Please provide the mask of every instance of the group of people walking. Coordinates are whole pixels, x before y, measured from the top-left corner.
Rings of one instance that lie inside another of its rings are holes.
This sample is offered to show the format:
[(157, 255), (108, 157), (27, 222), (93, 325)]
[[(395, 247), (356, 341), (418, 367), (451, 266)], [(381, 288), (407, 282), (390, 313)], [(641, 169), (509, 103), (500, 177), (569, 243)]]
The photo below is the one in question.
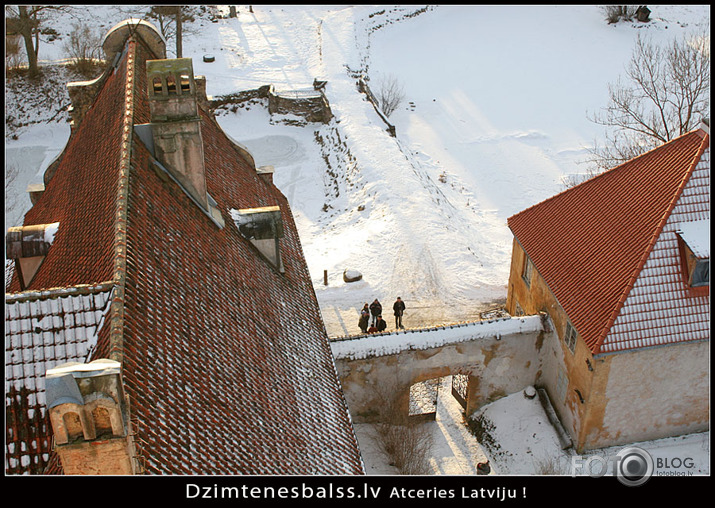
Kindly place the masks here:
[[(384, 331), (387, 327), (387, 323), (382, 317), (382, 305), (377, 298), (371, 304), (365, 303), (359, 320), (359, 327), (363, 333), (376, 333)], [(402, 320), (405, 308), (405, 304), (399, 295), (393, 305), (393, 310), (395, 318), (395, 329), (403, 329)]]

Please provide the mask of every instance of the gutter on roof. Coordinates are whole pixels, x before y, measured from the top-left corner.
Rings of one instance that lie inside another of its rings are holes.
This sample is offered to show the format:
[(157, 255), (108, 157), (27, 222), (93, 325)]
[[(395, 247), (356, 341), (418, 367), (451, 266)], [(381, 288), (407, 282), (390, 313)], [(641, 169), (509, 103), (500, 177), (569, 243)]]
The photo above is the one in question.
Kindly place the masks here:
[(5, 303), (10, 303), (25, 302), (70, 296), (87, 295), (107, 292), (115, 286), (115, 281), (106, 281), (95, 284), (84, 284), (68, 287), (61, 287), (39, 290), (31, 290), (22, 292), (5, 294)]

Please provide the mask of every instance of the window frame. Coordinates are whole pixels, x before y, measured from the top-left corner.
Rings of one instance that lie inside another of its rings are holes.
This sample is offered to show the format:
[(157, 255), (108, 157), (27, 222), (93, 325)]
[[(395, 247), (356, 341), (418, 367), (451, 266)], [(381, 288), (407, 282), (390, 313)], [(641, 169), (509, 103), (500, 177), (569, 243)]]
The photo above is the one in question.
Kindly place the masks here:
[[(688, 289), (693, 291), (697, 294), (708, 294), (710, 285), (709, 280), (709, 269), (710, 257), (698, 257), (690, 247), (680, 233), (677, 233), (678, 254), (679, 252), (683, 283)], [(694, 276), (701, 271), (697, 268), (707, 265), (707, 278), (703, 278), (699, 280)]]
[(575, 354), (575, 347), (578, 337), (578, 333), (577, 331), (570, 321), (567, 321), (564, 336), (564, 342), (567, 347), (572, 354)]
[(565, 371), (560, 367), (557, 373), (556, 388), (556, 392), (558, 396), (561, 403), (565, 402), (568, 391), (569, 381), (568, 377)]
[(522, 271), (521, 278), (525, 282), (527, 287), (531, 288), (531, 280), (534, 271), (534, 267), (533, 263), (528, 255), (525, 255), (524, 263), (522, 267)]
[[(698, 287), (709, 286), (709, 258), (696, 258), (696, 259), (689, 277), (691, 287)], [(702, 267), (705, 267), (704, 277), (699, 277), (703, 271)]]

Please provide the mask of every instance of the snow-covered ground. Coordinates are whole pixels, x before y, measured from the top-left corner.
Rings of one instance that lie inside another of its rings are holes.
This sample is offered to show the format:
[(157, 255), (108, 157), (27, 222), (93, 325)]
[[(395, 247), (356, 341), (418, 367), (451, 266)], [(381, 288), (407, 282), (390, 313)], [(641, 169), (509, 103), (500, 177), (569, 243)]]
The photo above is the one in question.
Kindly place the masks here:
[[(563, 190), (563, 178), (585, 172), (586, 149), (602, 131), (585, 116), (606, 105), (608, 85), (621, 75), (639, 33), (658, 42), (709, 31), (710, 5), (652, 5), (650, 23), (623, 22), (609, 26), (600, 7), (584, 5), (488, 6), (260, 5), (238, 7), (238, 18), (227, 18), (228, 6), (202, 9), (217, 16), (213, 23), (205, 14), (185, 26), (184, 57), (193, 57), (194, 73), (206, 76), (208, 94), (216, 97), (269, 84), (288, 90), (310, 88), (315, 78), (327, 81), (326, 94), (335, 118), (330, 124), (287, 125), (270, 116), (261, 104), (217, 112), (223, 130), (254, 153), (257, 165), (275, 166), (274, 180), (291, 204), (328, 333), (333, 337), (357, 332), (358, 309), (377, 298), (389, 308), (397, 295), (406, 302), (405, 325), (409, 327), (475, 319), (481, 311), (501, 304), (506, 296), (512, 238), (505, 221), (511, 215)], [(44, 170), (63, 148), (70, 133), (65, 114), (57, 121), (42, 108), (17, 110), (24, 97), (6, 88), (6, 114), (41, 121), (6, 133), (6, 227), (19, 224), (30, 203), (25, 190), (29, 183), (41, 182)], [(49, 21), (60, 37), (39, 47), (41, 62), (63, 60), (62, 42), (76, 16), (100, 21), (104, 33), (115, 23), (146, 11), (146, 7), (93, 5)], [(360, 74), (376, 89), (380, 81), (393, 75), (404, 88), (405, 100), (389, 119), (396, 129), (395, 138), (355, 84)], [(501, 473), (517, 473), (555, 450), (541, 453), (539, 441), (526, 450), (528, 439), (515, 441), (507, 423), (501, 448), (516, 451), (493, 468)], [(464, 452), (468, 439), (453, 439), (443, 459), (434, 465), (435, 472), (450, 474), (470, 471), (482, 451)], [(686, 452), (709, 459), (709, 434), (690, 437), (697, 442)], [(495, 403), (493, 409), (512, 403), (506, 414), (520, 414), (517, 394)], [(364, 275), (359, 282), (345, 283), (341, 275), (348, 268)], [(215, 62), (203, 62), (204, 54), (215, 55)], [(444, 465), (454, 459), (460, 466)]]
[[(594, 474), (599, 474), (601, 465), (627, 446), (619, 446), (589, 451), (580, 456), (572, 449), (562, 449), (557, 433), (551, 425), (537, 397), (530, 399), (520, 392), (507, 396), (482, 408), (477, 415), (490, 422), (492, 447), (480, 444), (463, 423), (462, 408), (450, 393), (451, 377), (445, 377), (440, 388), (435, 421), (424, 424), (431, 426), (433, 443), (430, 465), (432, 475), (477, 475), (477, 464), (489, 461), (490, 475), (583, 475), (589, 472), (583, 467), (591, 460)], [(652, 457), (654, 464), (653, 475), (686, 476), (710, 475), (710, 434), (706, 432), (671, 438), (628, 444), (644, 450)], [(376, 447), (373, 430), (368, 424), (355, 424), (367, 473), (371, 475), (385, 475), (398, 474)], [(612, 463), (608, 464), (607, 474), (613, 474)]]

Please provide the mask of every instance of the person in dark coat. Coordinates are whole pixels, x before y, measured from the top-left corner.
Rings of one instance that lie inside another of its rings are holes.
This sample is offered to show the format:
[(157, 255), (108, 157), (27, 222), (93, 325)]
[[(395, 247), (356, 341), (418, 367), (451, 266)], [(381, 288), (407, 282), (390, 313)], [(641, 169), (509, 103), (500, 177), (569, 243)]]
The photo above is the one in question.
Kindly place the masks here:
[(367, 314), (363, 312), (360, 317), (359, 322), (359, 328), (361, 329), (362, 333), (367, 333), (368, 326), (369, 322), (369, 311)]
[(369, 320), (370, 314), (369, 304), (365, 302), (364, 306), (361, 311), (361, 315), (364, 315), (368, 317)]
[(386, 321), (383, 319), (381, 315), (377, 315), (377, 320), (375, 326), (377, 330), (378, 333), (383, 331), (386, 329), (387, 325)]
[(398, 295), (396, 300), (393, 305), (393, 311), (394, 311), (396, 327), (397, 329), (404, 328), (402, 324), (402, 318), (405, 308), (405, 304)]
[(382, 314), (382, 306), (378, 300), (377, 297), (372, 304), (369, 307), (372, 317), (372, 321), (373, 327), (376, 323), (377, 319), (378, 316)]

